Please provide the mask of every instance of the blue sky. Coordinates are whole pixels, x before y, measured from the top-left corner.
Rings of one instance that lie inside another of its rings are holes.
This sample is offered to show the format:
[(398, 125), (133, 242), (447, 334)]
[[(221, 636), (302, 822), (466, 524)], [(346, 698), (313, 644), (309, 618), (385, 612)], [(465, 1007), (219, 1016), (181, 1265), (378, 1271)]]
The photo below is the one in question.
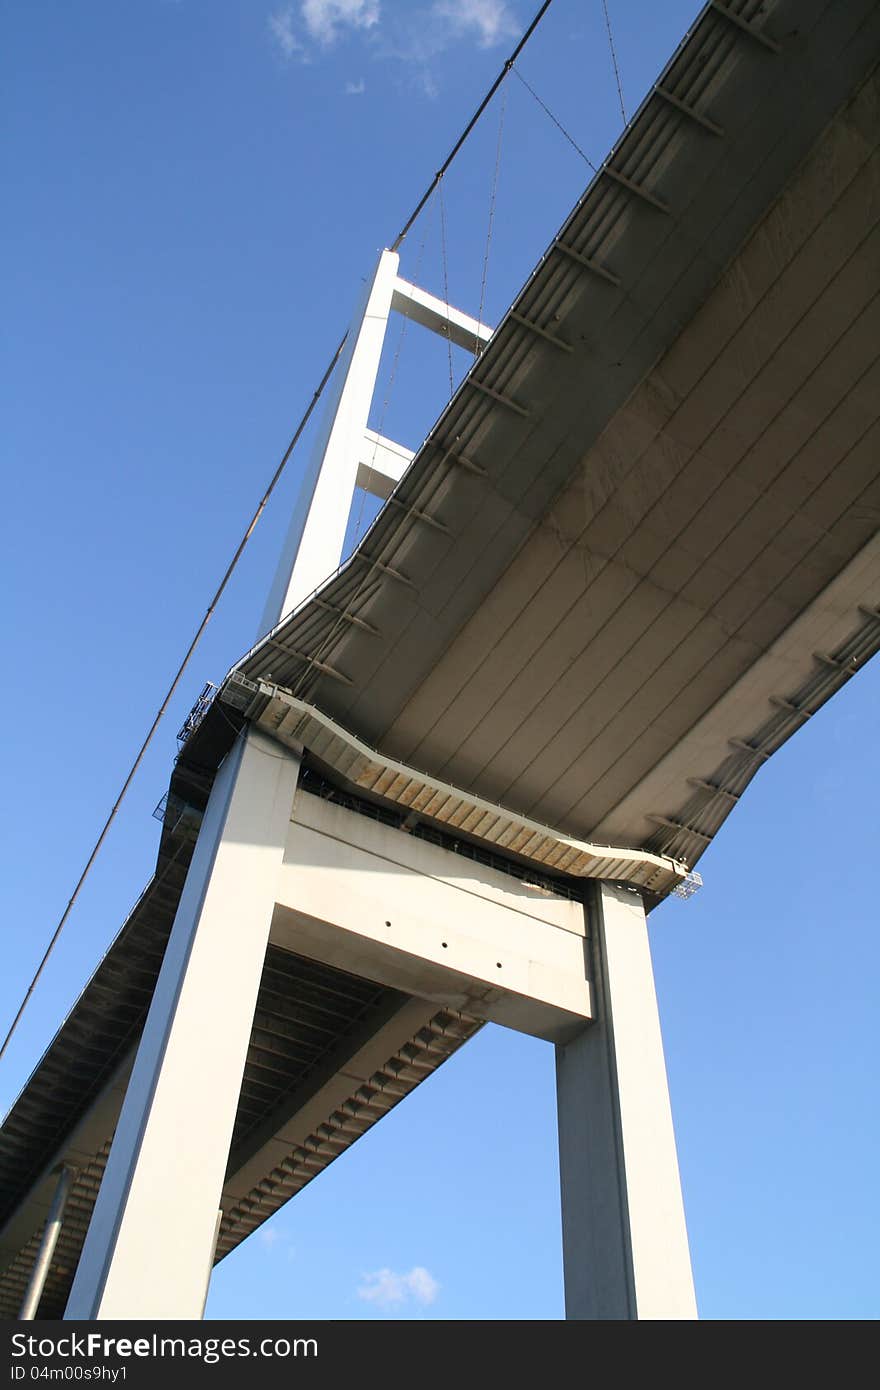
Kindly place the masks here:
[[(2, 814), (4, 954), (0, 1017), (10, 1019), (144, 731), (381, 248), (393, 238), (535, 8), (535, 0), (127, 0), (7, 0), (3, 87), (12, 139), (3, 151), (6, 333), (3, 348), (5, 544), (0, 552), (8, 660), (2, 692), (6, 786)], [(763, 771), (700, 866), (707, 885), (690, 903), (669, 902), (652, 917), (652, 942), (700, 1310), (709, 1318), (861, 1317), (878, 1315), (875, 982), (880, 964), (871, 864), (876, 864), (877, 664), (858, 675)], [(561, 1317), (562, 1301), (552, 1049), (504, 1030), (488, 1029), (216, 1271), (207, 1313), (212, 1317)], [(587, 181), (590, 171), (516, 78), (510, 79), (403, 249), (402, 273), (475, 313), (479, 304), (499, 128), (501, 151), (483, 318), (497, 320)], [(165, 790), (179, 725), (205, 679), (219, 679), (252, 641), (298, 479), (294, 460), (207, 634), (0, 1071), (0, 1104), (9, 1105), (150, 874), (159, 830), (150, 813)], [(523, 74), (594, 163), (603, 159), (622, 124), (600, 0), (556, 0), (520, 63)], [(449, 393), (445, 347), (409, 330), (393, 371), (398, 342), (392, 331), (377, 398), (386, 433), (416, 447)], [(631, 113), (696, 14), (693, 0), (609, 0), (626, 108)]]

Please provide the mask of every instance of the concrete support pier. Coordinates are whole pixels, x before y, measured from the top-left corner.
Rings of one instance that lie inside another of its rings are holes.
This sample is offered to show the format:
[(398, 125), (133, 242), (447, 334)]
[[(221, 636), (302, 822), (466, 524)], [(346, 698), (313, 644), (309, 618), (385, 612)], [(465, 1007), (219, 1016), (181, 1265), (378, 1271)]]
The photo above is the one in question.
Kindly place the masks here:
[(240, 736), (217, 775), (179, 906), (65, 1315), (66, 1319), (198, 1319), (202, 1315), (216, 1235), (221, 1193), (299, 767), (298, 758), (252, 729)]
[(596, 883), (587, 908), (589, 934), (587, 970), (593, 980), (596, 1021), (571, 1042), (557, 1046), (557, 1086), (566, 1318), (571, 1319), (692, 1319), (697, 1313), (645, 913), (639, 893), (616, 885)]
[(34, 1266), (18, 1319), (27, 1322), (35, 1319), (51, 1263), (61, 1230), (67, 1201), (75, 1170), (68, 1165), (61, 1165), (58, 1180)]

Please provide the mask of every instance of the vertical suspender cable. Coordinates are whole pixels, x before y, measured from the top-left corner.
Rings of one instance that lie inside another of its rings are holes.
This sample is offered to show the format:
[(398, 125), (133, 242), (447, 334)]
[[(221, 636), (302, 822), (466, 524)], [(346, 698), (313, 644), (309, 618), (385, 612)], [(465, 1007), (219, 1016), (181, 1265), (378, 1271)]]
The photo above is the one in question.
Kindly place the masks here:
[(483, 261), (478, 316), (478, 322), (482, 328), (489, 262), (495, 215), (502, 151), (507, 89), (503, 91), (496, 147), (495, 165), (491, 189), (487, 227), (487, 237)]
[(617, 58), (614, 43), (607, 0), (602, 0), (606, 30), (608, 38), (614, 74), (616, 83), (620, 108), (624, 126), (627, 124), (627, 119)]

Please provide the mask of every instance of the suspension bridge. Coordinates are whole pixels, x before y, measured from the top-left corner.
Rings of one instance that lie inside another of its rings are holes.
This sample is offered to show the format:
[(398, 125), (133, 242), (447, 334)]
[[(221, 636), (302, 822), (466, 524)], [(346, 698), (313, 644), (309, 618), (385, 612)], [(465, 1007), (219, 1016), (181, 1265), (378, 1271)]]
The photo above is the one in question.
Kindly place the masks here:
[[(880, 647), (877, 424), (880, 13), (870, 0), (715, 0), (706, 6), (500, 322), (494, 328), (403, 278), (397, 244), (381, 253), (336, 358), (320, 432), (255, 644), (188, 719), (166, 797), (155, 874), (0, 1128), (0, 1309), (8, 1317), (199, 1318), (213, 1267), (490, 1021), (545, 1039), (556, 1047), (566, 1313), (571, 1319), (693, 1317), (696, 1309), (645, 918), (666, 896), (698, 889), (697, 864), (761, 767)], [(474, 352), (474, 363), (415, 455), (367, 425), (380, 357), (392, 314)], [(366, 534), (341, 564), (350, 499), (358, 486), (384, 503)]]

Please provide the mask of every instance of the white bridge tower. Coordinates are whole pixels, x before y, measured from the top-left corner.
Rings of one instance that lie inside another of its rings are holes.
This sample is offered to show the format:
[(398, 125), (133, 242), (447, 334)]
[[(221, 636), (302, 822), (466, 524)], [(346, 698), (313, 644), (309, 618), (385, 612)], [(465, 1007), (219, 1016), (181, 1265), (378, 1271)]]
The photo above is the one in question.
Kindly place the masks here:
[[(612, 880), (587, 883), (587, 904), (535, 891), (514, 897), (500, 872), (473, 862), (464, 892), (457, 855), (298, 791), (300, 756), (246, 723), (213, 784), (66, 1311), (67, 1319), (199, 1318), (203, 1312), (220, 1224), (224, 1178), (264, 960), (269, 941), (412, 995), (521, 1029), (556, 1044), (566, 1310), (567, 1318), (689, 1318), (697, 1315), (643, 902), (638, 890)], [(492, 330), (400, 278), (397, 253), (382, 253), (355, 315), (332, 384), (326, 416), (303, 482), (261, 627), (266, 633), (317, 589), (339, 566), (355, 486), (387, 499), (410, 462), (411, 453), (368, 429), (368, 416), (390, 313), (398, 312), (477, 354)], [(395, 894), (395, 907), (375, 923), (377, 882)]]

